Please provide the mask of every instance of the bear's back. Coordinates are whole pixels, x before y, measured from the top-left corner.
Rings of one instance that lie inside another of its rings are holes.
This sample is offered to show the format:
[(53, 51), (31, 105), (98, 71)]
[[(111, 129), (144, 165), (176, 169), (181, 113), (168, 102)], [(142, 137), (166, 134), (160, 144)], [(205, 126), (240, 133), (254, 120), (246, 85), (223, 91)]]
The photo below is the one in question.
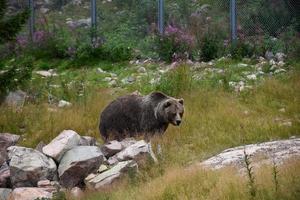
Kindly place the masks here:
[(140, 131), (140, 120), (142, 112), (141, 101), (142, 103), (142, 97), (137, 95), (126, 95), (118, 98), (112, 102), (105, 108), (101, 114), (100, 121), (100, 127), (99, 125), (101, 135), (106, 139), (109, 135), (111, 133), (115, 134), (115, 139), (119, 137), (120, 138), (124, 137), (123, 134), (134, 134)]

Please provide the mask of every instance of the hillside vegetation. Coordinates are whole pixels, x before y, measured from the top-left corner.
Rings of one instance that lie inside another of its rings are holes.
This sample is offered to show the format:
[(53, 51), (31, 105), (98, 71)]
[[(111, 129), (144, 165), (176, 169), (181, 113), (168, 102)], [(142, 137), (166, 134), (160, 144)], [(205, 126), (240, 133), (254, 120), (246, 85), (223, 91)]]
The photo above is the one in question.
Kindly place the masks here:
[[(196, 164), (230, 147), (282, 139), (300, 137), (300, 72), (299, 5), (292, 0), (279, 1), (275, 0), (237, 1), (238, 11), (238, 38), (236, 43), (230, 41), (228, 1), (222, 0), (165, 0), (165, 29), (163, 34), (159, 34), (157, 28), (157, 2), (146, 0), (127, 0), (97, 1), (97, 18), (99, 26), (95, 29), (91, 28), (90, 15), (90, 1), (72, 0), (36, 1), (36, 13), (35, 30), (32, 37), (28, 37), (28, 28), (25, 24), (28, 14), (25, 3), (18, 1), (9, 1), (7, 6), (0, 0), (0, 33), (12, 36), (0, 39), (0, 132), (22, 135), (19, 145), (35, 148), (40, 142), (48, 143), (64, 130), (71, 129), (82, 135), (95, 137), (99, 143), (103, 143), (98, 130), (100, 113), (109, 102), (122, 95), (137, 92), (145, 95), (153, 91), (159, 91), (178, 98), (184, 98), (185, 110), (182, 124), (178, 127), (170, 126), (162, 137), (154, 137), (151, 141), (155, 150), (161, 145), (161, 153), (156, 152), (159, 161), (156, 165), (150, 160), (141, 165), (137, 174), (130, 174), (108, 190), (99, 192), (86, 190), (83, 199), (151, 199), (155, 200), (192, 199), (230, 200), (237, 199), (253, 199), (276, 200), (283, 199), (298, 200), (300, 196), (300, 162), (292, 159), (283, 165), (268, 165), (252, 169), (253, 176), (242, 176), (233, 168), (214, 171), (197, 166)], [(6, 97), (17, 90), (23, 90), (27, 97), (17, 106), (11, 106)], [(21, 18), (12, 24), (12, 30), (5, 27), (8, 19), (17, 18)], [(58, 106), (61, 100), (67, 101), (68, 106)], [(67, 191), (67, 198), (72, 198)], [(93, 34), (97, 35), (91, 40)]]

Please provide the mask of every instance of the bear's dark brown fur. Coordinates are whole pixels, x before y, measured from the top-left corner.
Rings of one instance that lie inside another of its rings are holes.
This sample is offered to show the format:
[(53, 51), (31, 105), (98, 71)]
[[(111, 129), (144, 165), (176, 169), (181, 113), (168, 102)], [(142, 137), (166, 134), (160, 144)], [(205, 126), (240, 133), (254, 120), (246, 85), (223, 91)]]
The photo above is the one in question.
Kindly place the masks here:
[(154, 92), (145, 96), (141, 96), (136, 94), (132, 94), (120, 97), (109, 104), (101, 113), (99, 129), (104, 141), (108, 141), (110, 139), (120, 140), (129, 137), (144, 136), (148, 138), (156, 134), (163, 134), (166, 130), (170, 122), (173, 125), (179, 126), (181, 122), (184, 111), (183, 99), (177, 99), (168, 96), (160, 92)]

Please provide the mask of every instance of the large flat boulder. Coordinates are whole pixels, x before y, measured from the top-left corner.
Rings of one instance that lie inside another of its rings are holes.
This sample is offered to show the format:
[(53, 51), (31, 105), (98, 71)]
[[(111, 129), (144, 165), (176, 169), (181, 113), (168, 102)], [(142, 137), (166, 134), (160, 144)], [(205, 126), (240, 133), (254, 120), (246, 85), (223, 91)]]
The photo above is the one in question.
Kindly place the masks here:
[(10, 174), (9, 165), (8, 167), (7, 163), (4, 163), (0, 168), (0, 188), (9, 188), (11, 187)]
[(7, 159), (7, 148), (16, 144), (20, 138), (20, 137), (21, 136), (8, 133), (0, 133), (0, 167)]
[(9, 196), (8, 200), (28, 200), (45, 199), (51, 199), (53, 195), (53, 192), (55, 192), (55, 190), (51, 191), (48, 190), (43, 188), (31, 187), (25, 187), (21, 188), (17, 188), (12, 191)]
[(104, 159), (104, 156), (101, 151), (99, 147), (95, 146), (78, 146), (66, 152), (61, 160), (58, 170), (60, 180), (60, 184), (65, 187), (70, 188), (74, 187), (81, 183), (88, 174), (95, 172), (98, 170)]
[(43, 153), (51, 157), (58, 162), (60, 161), (64, 153), (71, 149), (79, 144), (81, 138), (79, 134), (78, 135), (75, 131), (69, 130), (65, 130), (62, 132), (47, 145), (42, 148)]
[(133, 170), (136, 171), (138, 166), (136, 162), (132, 160), (128, 160), (130, 161), (126, 161), (120, 162), (110, 169), (99, 174), (91, 174), (87, 177), (85, 179), (86, 186), (90, 189), (95, 190), (100, 190), (110, 186), (111, 184), (117, 180), (125, 173), (129, 170)]
[(5, 104), (9, 106), (17, 108), (22, 107), (23, 107), (24, 104), (27, 97), (27, 93), (24, 92), (20, 90), (16, 90), (18, 91), (13, 91), (9, 92), (5, 99)]
[(19, 187), (36, 187), (39, 180), (47, 179), (52, 180), (57, 180), (57, 167), (54, 161), (40, 152), (36, 150), (29, 148), (14, 146), (8, 147), (8, 156), (10, 159), (10, 165), (9, 163), (10, 170), (11, 182), (14, 188)]
[(277, 141), (267, 142), (256, 144), (252, 144), (244, 146), (241, 146), (224, 150), (223, 152), (204, 161), (199, 164), (212, 169), (218, 169), (223, 168), (229, 166), (233, 166), (239, 169), (245, 169), (245, 153), (250, 156), (252, 166), (258, 166), (262, 164), (270, 164), (274, 162), (278, 165), (282, 164), (285, 160), (290, 159), (300, 159), (300, 138), (296, 139), (282, 140)]

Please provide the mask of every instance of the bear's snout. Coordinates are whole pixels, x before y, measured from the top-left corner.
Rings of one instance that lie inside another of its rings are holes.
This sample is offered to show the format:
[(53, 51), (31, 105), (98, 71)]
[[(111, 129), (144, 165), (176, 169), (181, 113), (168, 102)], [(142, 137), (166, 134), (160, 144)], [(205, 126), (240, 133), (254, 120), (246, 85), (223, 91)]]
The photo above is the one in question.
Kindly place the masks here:
[(181, 123), (181, 120), (176, 120), (176, 124), (178, 127)]

